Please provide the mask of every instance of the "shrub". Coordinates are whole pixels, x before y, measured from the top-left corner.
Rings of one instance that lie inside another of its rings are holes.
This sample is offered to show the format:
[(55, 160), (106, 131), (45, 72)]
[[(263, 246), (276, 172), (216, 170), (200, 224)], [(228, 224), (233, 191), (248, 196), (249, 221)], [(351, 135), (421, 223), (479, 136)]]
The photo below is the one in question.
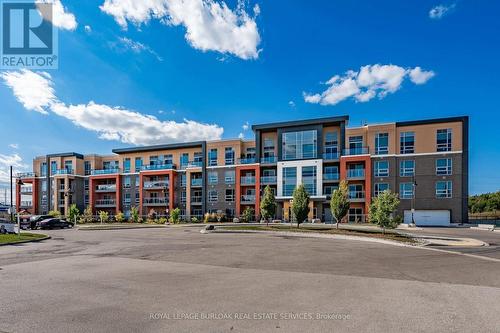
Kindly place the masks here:
[(61, 212), (57, 210), (52, 210), (50, 211), (49, 211), (48, 215), (53, 216), (51, 217), (57, 218), (61, 216)]
[(83, 224), (86, 223), (92, 223), (93, 221), (93, 215), (92, 208), (90, 205), (86, 207), (83, 213), (83, 215), (81, 215), (79, 219), (79, 223)]
[(142, 223), (142, 221), (140, 221), (139, 211), (138, 211), (137, 207), (133, 206), (132, 208), (131, 206), (131, 221), (135, 223)]
[(198, 218), (196, 217), (192, 217), (191, 220), (192, 223), (199, 223), (200, 222)]
[(156, 223), (159, 224), (166, 224), (168, 222), (167, 218), (163, 217), (162, 217), (158, 219)]
[(180, 221), (180, 217), (181, 211), (178, 207), (174, 209), (173, 209), (170, 216), (170, 221), (171, 223), (178, 224)]
[(99, 211), (98, 213), (101, 223), (107, 223), (109, 220), (109, 216), (108, 212), (104, 211)]
[(115, 218), (116, 222), (121, 223), (122, 223), (126, 220), (125, 216), (123, 212), (119, 211), (116, 215)]
[(209, 223), (218, 222), (217, 215), (214, 213), (206, 213), (204, 216), (204, 223)]
[(243, 212), (240, 217), (240, 220), (243, 222), (247, 222), (245, 223), (251, 222), (252, 218), (254, 214), (254, 209), (247, 207)]
[(394, 212), (400, 204), (397, 194), (393, 193), (389, 190), (385, 190), (376, 197), (374, 198), (370, 207), (370, 221), (382, 227), (384, 234), (385, 232), (385, 228), (393, 228), (397, 227), (398, 223), (397, 219), (392, 217)]
[(77, 219), (80, 214), (80, 212), (76, 204), (72, 204), (69, 208), (68, 217), (69, 221), (74, 222), (76, 218)]

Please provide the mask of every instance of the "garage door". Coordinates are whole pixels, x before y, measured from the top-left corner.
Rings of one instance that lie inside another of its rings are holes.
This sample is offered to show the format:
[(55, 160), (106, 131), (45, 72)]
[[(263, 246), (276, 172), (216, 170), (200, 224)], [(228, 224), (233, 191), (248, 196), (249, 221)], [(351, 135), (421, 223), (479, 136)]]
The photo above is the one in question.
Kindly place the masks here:
[[(417, 226), (450, 226), (450, 211), (446, 210), (415, 210), (414, 217), (415, 222)], [(412, 222), (412, 215), (411, 210), (404, 210), (404, 222), (408, 224)]]

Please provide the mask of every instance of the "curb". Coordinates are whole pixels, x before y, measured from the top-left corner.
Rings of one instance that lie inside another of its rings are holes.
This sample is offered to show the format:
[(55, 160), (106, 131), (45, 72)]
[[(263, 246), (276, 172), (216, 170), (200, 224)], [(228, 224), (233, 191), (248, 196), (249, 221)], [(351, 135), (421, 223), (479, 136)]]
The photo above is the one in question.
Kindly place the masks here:
[(30, 240), (21, 241), (17, 242), (5, 243), (0, 244), (0, 248), (1, 246), (16, 245), (20, 244), (31, 243), (40, 242), (46, 240), (51, 239), (51, 236), (46, 236), (46, 237), (38, 239)]
[(156, 229), (165, 228), (168, 226), (160, 225), (154, 226), (153, 224), (153, 226), (141, 227), (136, 226), (124, 227), (114, 227), (110, 226), (106, 227), (105, 226), (101, 227), (97, 227), (87, 228), (86, 227), (82, 228), (78, 227), (73, 230), (84, 231), (100, 231), (107, 230), (105, 231), (112, 230), (121, 230), (142, 229)]

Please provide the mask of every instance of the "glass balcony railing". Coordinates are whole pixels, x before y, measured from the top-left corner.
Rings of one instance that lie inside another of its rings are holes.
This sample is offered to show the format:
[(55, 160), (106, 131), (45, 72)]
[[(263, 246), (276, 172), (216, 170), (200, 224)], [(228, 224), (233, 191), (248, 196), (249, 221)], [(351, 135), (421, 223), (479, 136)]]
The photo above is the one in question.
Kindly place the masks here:
[(347, 178), (361, 178), (365, 177), (365, 169), (351, 169), (347, 170)]
[(271, 156), (269, 157), (261, 157), (260, 162), (262, 164), (270, 164), (277, 163), (277, 156)]
[(31, 186), (22, 186), (20, 190), (20, 193), (25, 194), (27, 194), (32, 193), (33, 189)]
[(240, 178), (241, 182), (240, 180), (241, 185), (254, 185), (256, 180), (255, 177), (256, 176), (245, 176)]
[(203, 183), (201, 178), (195, 178), (197, 179), (192, 179), (191, 182), (191, 186), (195, 186), (199, 187), (202, 186)]
[(31, 178), (36, 177), (36, 174), (33, 172), (26, 172), (24, 173), (17, 173), (17, 178)]
[(349, 191), (349, 199), (364, 199), (365, 197), (365, 192), (363, 191)]
[(57, 175), (72, 175), (73, 173), (73, 169), (57, 169), (59, 170), (55, 170), (54, 174)]
[(323, 155), (323, 159), (326, 160), (335, 160), (339, 159), (340, 155), (338, 152), (336, 153), (324, 153)]
[(345, 149), (343, 151), (343, 155), (351, 156), (354, 155), (364, 155), (369, 154), (369, 148), (367, 147), (359, 147), (355, 148)]
[(110, 169), (92, 170), (91, 174), (94, 175), (102, 175), (113, 174), (120, 173), (120, 168), (110, 168)]
[(169, 181), (145, 181), (143, 187), (145, 189), (164, 189), (169, 187)]
[(241, 202), (244, 203), (255, 203), (256, 199), (256, 196), (254, 195), (242, 195), (241, 198)]
[(243, 158), (239, 159), (239, 164), (251, 164), (256, 163), (256, 159), (255, 157), (253, 158)]
[(32, 207), (32, 201), (21, 201), (20, 203), (20, 207), (23, 208), (27, 208)]
[(203, 163), (202, 161), (190, 161), (187, 166), (187, 168), (193, 168), (202, 167)]
[(277, 176), (264, 176), (262, 177), (261, 178), (261, 183), (264, 184), (276, 184), (277, 182)]
[(156, 164), (152, 165), (146, 165), (141, 167), (141, 170), (145, 171), (152, 170), (165, 170), (174, 169), (176, 168), (175, 164)]
[(326, 173), (323, 175), (323, 179), (326, 180), (339, 180), (340, 178), (340, 177), (339, 173)]
[(153, 198), (144, 198), (143, 200), (143, 204), (148, 205), (165, 205), (169, 203), (169, 202), (168, 198), (164, 197), (157, 197)]
[(112, 199), (100, 199), (95, 201), (95, 206), (114, 206), (116, 205), (116, 200)]
[(96, 191), (99, 192), (115, 192), (116, 190), (116, 185), (114, 184), (104, 184), (102, 185), (97, 185), (96, 187)]

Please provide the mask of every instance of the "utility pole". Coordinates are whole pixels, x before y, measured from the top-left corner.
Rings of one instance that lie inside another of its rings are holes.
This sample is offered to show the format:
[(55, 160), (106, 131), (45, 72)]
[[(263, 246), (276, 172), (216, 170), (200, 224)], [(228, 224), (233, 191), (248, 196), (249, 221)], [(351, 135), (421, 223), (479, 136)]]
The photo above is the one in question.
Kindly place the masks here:
[(14, 167), (10, 166), (10, 213), (11, 221), (13, 221), (13, 168)]

